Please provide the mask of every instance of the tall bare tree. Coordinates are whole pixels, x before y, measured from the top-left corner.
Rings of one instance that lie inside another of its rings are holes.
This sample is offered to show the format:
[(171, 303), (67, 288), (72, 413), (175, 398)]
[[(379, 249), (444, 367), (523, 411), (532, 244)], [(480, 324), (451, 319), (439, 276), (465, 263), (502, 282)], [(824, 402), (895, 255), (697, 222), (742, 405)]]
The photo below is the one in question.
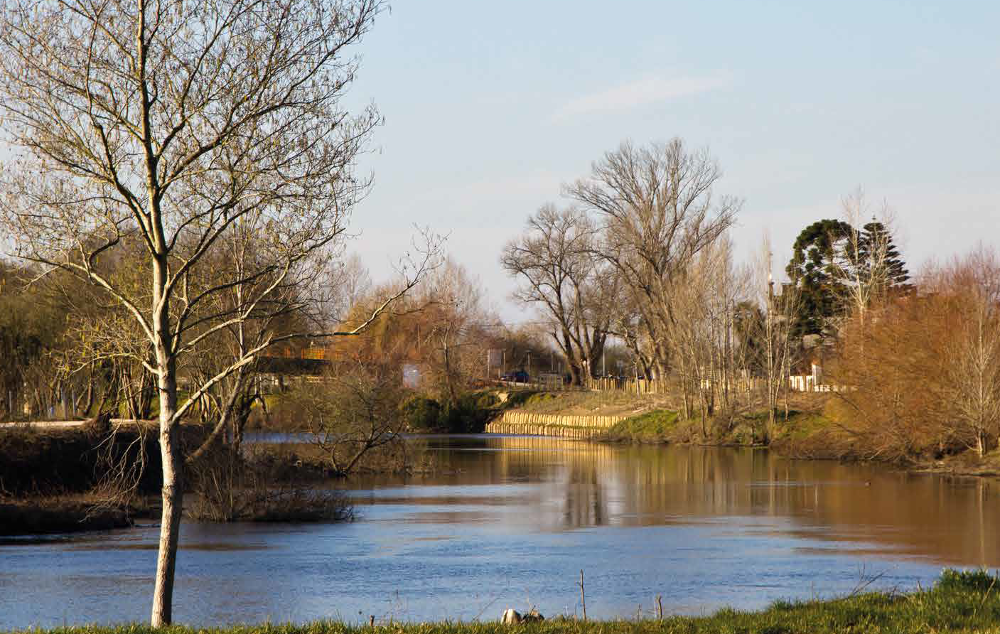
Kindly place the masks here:
[(423, 313), (428, 322), (422, 330), (420, 343), (425, 351), (425, 364), (447, 411), (456, 409), (461, 395), (481, 376), (482, 360), (490, 347), (489, 332), (499, 326), (499, 319), (489, 310), (480, 282), (462, 266), (449, 258), (428, 277), (417, 299), (423, 306)]
[(588, 379), (596, 369), (596, 362), (601, 357), (617, 304), (620, 279), (616, 271), (603, 263), (596, 255), (597, 238), (593, 222), (583, 212), (571, 207), (560, 210), (551, 205), (545, 205), (528, 219), (525, 233), (507, 244), (501, 256), (501, 263), (505, 270), (522, 283), (514, 297), (524, 302), (542, 305), (545, 316), (553, 322), (550, 334), (567, 360), (573, 385), (579, 385)]
[(673, 293), (675, 279), (683, 273), (696, 255), (719, 238), (733, 223), (742, 202), (732, 197), (715, 197), (713, 188), (721, 176), (719, 167), (706, 151), (689, 152), (680, 139), (676, 138), (667, 143), (636, 147), (628, 141), (593, 164), (591, 176), (566, 188), (566, 194), (599, 218), (603, 237), (601, 256), (618, 271), (641, 316), (641, 322), (649, 334), (653, 347), (654, 369), (659, 379), (671, 368), (667, 340), (676, 308)]
[[(372, 106), (353, 116), (342, 107), (339, 99), (355, 75), (359, 61), (348, 52), (370, 28), (382, 5), (380, 0), (162, 0), (157, 2), (114, 0), (7, 0), (0, 9), (0, 112), (4, 121), (3, 137), (16, 151), (0, 177), (0, 209), (5, 229), (16, 238), (16, 255), (46, 267), (63, 269), (104, 290), (135, 320), (153, 350), (147, 369), (155, 375), (159, 397), (159, 435), (163, 468), (163, 511), (151, 621), (154, 626), (169, 625), (184, 480), (178, 425), (208, 390), (248, 365), (267, 347), (296, 333), (263, 337), (242, 349), (230, 363), (192, 389), (186, 401), (178, 402), (178, 366), (182, 359), (217, 334), (268, 309), (269, 299), (302, 276), (309, 259), (341, 237), (351, 208), (366, 191), (370, 181), (354, 177), (353, 164), (380, 118)], [(99, 262), (119, 243), (133, 239), (141, 243), (146, 284), (137, 289), (122, 286), (100, 272)], [(252, 231), (258, 240), (254, 256), (246, 265), (223, 271), (206, 257), (237, 231)], [(221, 311), (212, 311), (213, 298), (239, 287), (248, 292)]]
[(795, 354), (797, 350), (794, 318), (798, 311), (799, 291), (794, 284), (782, 285), (781, 294), (776, 293), (774, 287), (772, 253), (770, 239), (765, 236), (756, 264), (754, 284), (758, 303), (762, 308), (762, 318), (757, 327), (756, 337), (760, 343), (757, 350), (761, 357), (758, 364), (762, 372), (770, 428), (776, 423), (780, 395), (784, 389), (787, 393), (790, 370), (797, 360)]

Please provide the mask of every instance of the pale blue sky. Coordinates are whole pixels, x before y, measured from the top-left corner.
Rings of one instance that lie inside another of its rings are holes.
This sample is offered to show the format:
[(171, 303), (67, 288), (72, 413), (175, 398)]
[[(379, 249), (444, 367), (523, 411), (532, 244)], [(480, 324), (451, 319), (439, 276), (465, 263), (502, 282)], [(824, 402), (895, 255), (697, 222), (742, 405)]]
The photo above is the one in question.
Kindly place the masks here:
[(593, 161), (628, 137), (638, 143), (681, 136), (693, 147), (707, 146), (726, 172), (718, 191), (746, 198), (734, 237), (741, 257), (758, 246), (764, 230), (770, 230), (777, 260), (786, 261), (795, 235), (810, 221), (840, 215), (840, 198), (861, 185), (874, 203), (886, 199), (897, 214), (903, 253), (914, 270), (929, 257), (963, 251), (981, 240), (996, 244), (1000, 218), (1000, 2), (756, 2), (552, 1), (460, 2), (399, 0), (380, 18), (360, 49), (365, 57), (349, 103), (375, 102), (387, 119), (364, 166), (375, 173), (375, 190), (356, 211), (354, 226), (363, 232), (353, 245), (379, 277), (394, 253), (405, 246), (412, 222), (450, 233), (449, 252), (480, 277), (503, 316), (516, 322), (531, 316), (506, 301), (512, 286), (496, 261), (504, 242), (521, 231), (524, 219), (545, 201), (559, 202), (561, 184), (587, 174)]
[(962, 252), (980, 241), (1000, 245), (1000, 2), (972, 1), (765, 2), (730, 0), (713, 2), (549, 0), (491, 2), (428, 0), (397, 0), (356, 51), (364, 56), (360, 71), (344, 105), (354, 108), (374, 101), (386, 118), (361, 166), (375, 174), (374, 190), (355, 212), (352, 228), (362, 234), (349, 246), (363, 257), (377, 280), (390, 275), (390, 263), (407, 247), (414, 222), (451, 235), (447, 251), (479, 277), (502, 316), (514, 322), (532, 318), (531, 312), (507, 300), (514, 283), (499, 269), (498, 258), (505, 241), (521, 232), (525, 218), (545, 202), (561, 202), (561, 185), (589, 173), (590, 163), (627, 138), (639, 144), (682, 136), (691, 147), (708, 147), (725, 171), (718, 191), (746, 199), (734, 236), (739, 256), (746, 259), (769, 230), (780, 271), (799, 230), (816, 219), (840, 216), (840, 198), (862, 185), (873, 203), (886, 199), (897, 214), (899, 243), (912, 271), (927, 259)]

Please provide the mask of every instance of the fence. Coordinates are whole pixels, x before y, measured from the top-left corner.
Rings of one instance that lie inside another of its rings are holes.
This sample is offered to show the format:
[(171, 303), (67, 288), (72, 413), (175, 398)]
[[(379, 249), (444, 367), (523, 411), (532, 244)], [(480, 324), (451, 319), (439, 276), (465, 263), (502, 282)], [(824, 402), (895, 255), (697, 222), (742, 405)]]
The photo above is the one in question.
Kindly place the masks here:
[[(636, 394), (662, 394), (667, 392), (667, 383), (661, 380), (633, 379), (606, 377), (591, 380), (588, 385), (590, 389), (602, 391), (621, 391)], [(788, 377), (788, 389), (797, 392), (834, 392), (844, 390), (841, 386), (830, 385), (819, 382), (814, 375), (793, 375)], [(730, 388), (737, 391), (744, 392), (762, 390), (766, 388), (766, 380), (758, 377), (733, 379), (730, 383)], [(704, 389), (710, 389), (715, 382), (711, 379), (703, 379), (700, 386)]]
[(622, 391), (641, 395), (644, 394), (660, 394), (666, 392), (664, 381), (657, 380), (626, 378), (603, 377), (589, 380), (590, 389), (602, 391)]

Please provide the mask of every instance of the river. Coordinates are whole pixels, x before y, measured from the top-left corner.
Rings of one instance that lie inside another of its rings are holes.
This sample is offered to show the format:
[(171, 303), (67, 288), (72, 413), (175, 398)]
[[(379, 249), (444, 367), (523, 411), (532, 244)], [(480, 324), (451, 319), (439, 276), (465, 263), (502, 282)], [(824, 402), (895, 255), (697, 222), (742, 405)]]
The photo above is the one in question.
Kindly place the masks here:
[[(346, 485), (357, 510), (357, 521), (340, 524), (183, 524), (177, 568), (174, 618), (179, 623), (199, 626), (326, 619), (367, 622), (370, 614), (381, 620), (496, 619), (506, 606), (523, 611), (534, 605), (545, 615), (581, 615), (579, 579), (583, 569), (588, 617), (629, 617), (650, 613), (659, 594), (666, 613), (702, 614), (725, 605), (758, 609), (777, 599), (801, 599), (845, 594), (862, 587), (906, 590), (932, 583), (943, 567), (1000, 566), (998, 482), (898, 473), (881, 467), (783, 459), (763, 450), (606, 445), (553, 438), (482, 436), (436, 436), (411, 439), (414, 449), (436, 467), (431, 476), (361, 479)], [(141, 525), (131, 529), (76, 535), (0, 540), (0, 629), (148, 620), (158, 527)]]

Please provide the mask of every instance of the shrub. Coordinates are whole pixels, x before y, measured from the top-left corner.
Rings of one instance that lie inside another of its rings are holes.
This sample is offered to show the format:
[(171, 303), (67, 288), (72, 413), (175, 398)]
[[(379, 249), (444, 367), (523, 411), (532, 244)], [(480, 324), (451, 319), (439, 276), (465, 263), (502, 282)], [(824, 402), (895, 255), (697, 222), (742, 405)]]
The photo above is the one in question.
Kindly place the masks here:
[(307, 477), (297, 478), (289, 472), (290, 454), (286, 455), (284, 460), (275, 460), (273, 454), (265, 449), (258, 453), (254, 447), (237, 454), (228, 447), (218, 446), (211, 455), (195, 465), (191, 475), (193, 495), (186, 511), (194, 520), (220, 522), (242, 521), (269, 522), (346, 521), (353, 519), (353, 507), (341, 491), (318, 489)]
[(969, 571), (950, 569), (944, 569), (936, 585), (937, 589), (951, 591), (987, 591), (998, 585), (997, 577), (990, 575), (988, 571), (982, 569)]
[(411, 430), (428, 431), (439, 429), (441, 421), (441, 406), (436, 400), (419, 395), (415, 395), (401, 402), (400, 408), (403, 421), (406, 427)]

